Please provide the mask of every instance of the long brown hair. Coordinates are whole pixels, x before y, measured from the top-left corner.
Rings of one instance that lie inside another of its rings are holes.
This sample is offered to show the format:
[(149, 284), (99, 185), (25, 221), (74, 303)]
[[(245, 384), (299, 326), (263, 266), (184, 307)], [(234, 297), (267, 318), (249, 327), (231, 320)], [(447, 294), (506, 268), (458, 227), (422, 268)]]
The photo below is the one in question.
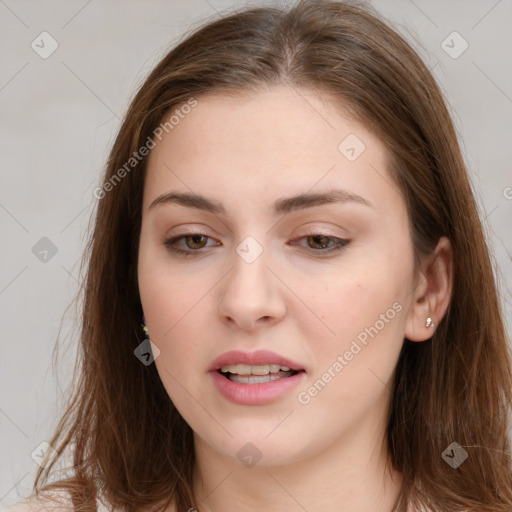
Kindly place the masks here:
[[(145, 145), (165, 116), (205, 93), (239, 94), (281, 84), (323, 92), (354, 115), (379, 136), (393, 157), (388, 166), (407, 204), (416, 261), (431, 252), (442, 235), (452, 242), (454, 282), (450, 306), (431, 340), (421, 343), (404, 342), (396, 370), (387, 434), (391, 463), (404, 475), (403, 505), (448, 510), (507, 512), (512, 511), (512, 472), (507, 417), (512, 405), (512, 375), (510, 354), (488, 249), (457, 137), (442, 95), (432, 75), (410, 45), (369, 7), (329, 1), (302, 1), (289, 8), (256, 8), (235, 12), (201, 26), (169, 52), (154, 69), (133, 99), (109, 156), (100, 197), (93, 231), (83, 260), (88, 272), (83, 287), (83, 316), (75, 387), (51, 443), (58, 455), (35, 478), (35, 491), (62, 488), (71, 493), (76, 510), (94, 510), (97, 490), (116, 508), (138, 511), (174, 502), (180, 511), (198, 507), (192, 491), (194, 460), (192, 431), (170, 401), (154, 365), (144, 366), (133, 354), (144, 337), (140, 327), (141, 308), (136, 272), (146, 158), (126, 166), (133, 154)], [(74, 444), (72, 476), (48, 484), (51, 469), (69, 444)], [(443, 452), (454, 441), (467, 451), (469, 457), (455, 470), (442, 457)]]

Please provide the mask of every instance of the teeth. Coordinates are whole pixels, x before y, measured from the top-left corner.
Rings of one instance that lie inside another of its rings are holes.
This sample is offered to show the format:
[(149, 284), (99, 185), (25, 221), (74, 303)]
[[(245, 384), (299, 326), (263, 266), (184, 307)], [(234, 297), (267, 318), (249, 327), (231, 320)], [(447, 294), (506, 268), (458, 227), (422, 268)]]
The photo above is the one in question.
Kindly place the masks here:
[(280, 371), (284, 371), (286, 372), (290, 370), (290, 368), (286, 366), (283, 366), (276, 364), (254, 365), (238, 364), (232, 365), (224, 365), (220, 368), (222, 373), (228, 373), (242, 375), (249, 375), (264, 376), (270, 374), (276, 374)]
[(254, 384), (265, 383), (287, 377), (291, 376), (293, 372), (284, 372), (278, 375), (276, 374), (271, 374), (258, 376), (252, 375), (246, 375), (230, 374), (228, 379), (233, 382), (245, 384)]

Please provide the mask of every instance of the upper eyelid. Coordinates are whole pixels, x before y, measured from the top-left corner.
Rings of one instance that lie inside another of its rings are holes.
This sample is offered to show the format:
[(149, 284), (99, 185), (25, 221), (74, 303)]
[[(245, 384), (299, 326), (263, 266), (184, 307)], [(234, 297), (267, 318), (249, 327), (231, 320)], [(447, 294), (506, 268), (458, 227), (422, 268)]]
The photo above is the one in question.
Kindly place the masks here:
[[(215, 236), (211, 236), (204, 232), (190, 230), (180, 234), (174, 234), (166, 237), (166, 240), (173, 240), (186, 237), (191, 236), (197, 235), (204, 236), (210, 239), (217, 240)], [(305, 233), (299, 236), (293, 238), (293, 240), (301, 239), (310, 236), (324, 236), (329, 238), (340, 239), (348, 239), (341, 236), (335, 235), (320, 231), (316, 231), (311, 229)]]
[[(207, 235), (208, 228), (187, 228), (181, 233), (165, 235), (169, 238), (174, 238), (182, 236), (193, 235), (201, 235), (206, 236), (210, 238), (217, 238), (208, 234)], [(307, 230), (302, 236), (320, 235), (327, 236), (335, 238), (344, 238), (344, 236), (329, 233), (326, 228), (316, 228), (306, 225), (305, 229)], [(302, 230), (305, 226), (301, 226), (298, 230)], [(179, 225), (176, 229), (180, 229)], [(229, 233), (232, 233), (231, 229)]]

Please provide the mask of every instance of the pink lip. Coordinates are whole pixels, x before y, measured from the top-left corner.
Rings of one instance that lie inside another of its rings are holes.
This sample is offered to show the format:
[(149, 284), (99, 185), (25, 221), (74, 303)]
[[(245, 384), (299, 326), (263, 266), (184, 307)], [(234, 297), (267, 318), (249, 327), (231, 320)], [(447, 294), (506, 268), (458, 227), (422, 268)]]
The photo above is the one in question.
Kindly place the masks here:
[(286, 366), (297, 371), (305, 369), (301, 365), (293, 361), (271, 351), (265, 350), (260, 350), (250, 353), (239, 351), (233, 351), (227, 352), (221, 355), (214, 360), (209, 367), (207, 371), (215, 371), (219, 369), (224, 365), (235, 364), (257, 365), (270, 364), (278, 364), (282, 366)]
[[(223, 354), (214, 360), (209, 368), (209, 373), (212, 377), (214, 385), (222, 396), (235, 403), (247, 405), (263, 405), (274, 401), (282, 397), (293, 388), (297, 386), (305, 376), (305, 370), (297, 363), (271, 351), (261, 350), (251, 353), (236, 351), (231, 351)], [(221, 374), (219, 370), (223, 365), (234, 364), (261, 365), (270, 363), (288, 367), (299, 372), (292, 376), (264, 383), (254, 384), (245, 384), (233, 382)]]
[(304, 370), (292, 376), (283, 378), (265, 383), (253, 384), (245, 384), (233, 382), (228, 379), (218, 371), (212, 371), (208, 374), (212, 376), (215, 386), (222, 396), (235, 403), (247, 405), (263, 405), (274, 401), (280, 398), (292, 389), (298, 385), (305, 375)]

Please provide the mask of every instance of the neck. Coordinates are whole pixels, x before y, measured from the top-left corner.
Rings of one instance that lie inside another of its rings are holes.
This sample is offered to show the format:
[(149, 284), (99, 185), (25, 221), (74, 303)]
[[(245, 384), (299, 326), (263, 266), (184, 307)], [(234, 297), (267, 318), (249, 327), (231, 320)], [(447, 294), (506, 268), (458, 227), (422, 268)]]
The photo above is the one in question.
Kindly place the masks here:
[(392, 512), (399, 497), (402, 484), (402, 475), (389, 465), (383, 425), (368, 422), (345, 433), (337, 442), (321, 452), (286, 465), (279, 465), (246, 467), (237, 460), (218, 453), (200, 438), (195, 435), (196, 464), (194, 478), (194, 489), (201, 512), (212, 512), (226, 509), (236, 503), (239, 511), (246, 512), (265, 510), (269, 512), (286, 510), (316, 512)]

